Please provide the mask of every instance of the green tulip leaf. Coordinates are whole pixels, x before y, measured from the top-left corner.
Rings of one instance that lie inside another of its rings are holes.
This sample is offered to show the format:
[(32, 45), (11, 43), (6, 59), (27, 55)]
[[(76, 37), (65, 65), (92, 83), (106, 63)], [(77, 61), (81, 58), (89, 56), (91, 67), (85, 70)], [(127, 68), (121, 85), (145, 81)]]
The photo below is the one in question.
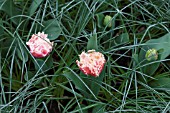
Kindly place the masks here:
[(91, 49), (98, 50), (97, 39), (97, 34), (96, 33), (92, 35), (88, 41), (87, 46), (87, 50), (93, 50)]
[(100, 28), (104, 27), (103, 24), (104, 18), (104, 14), (101, 13), (96, 15), (97, 19), (97, 26)]
[(31, 16), (35, 13), (37, 9), (43, 1), (44, 0), (33, 0), (33, 1), (29, 9), (28, 14), (30, 16)]
[(47, 35), (48, 33), (48, 37), (50, 40), (54, 40), (57, 39), (61, 32), (61, 29), (57, 20), (55, 19), (50, 19), (52, 20), (44, 21), (43, 24), (45, 27), (43, 30)]
[(76, 88), (77, 89), (81, 92), (82, 92), (83, 95), (88, 96), (89, 95), (89, 91), (88, 91), (86, 83), (84, 83), (84, 81), (75, 73), (68, 72), (64, 72), (64, 74), (62, 74), (73, 82)]
[(21, 10), (18, 9), (15, 5), (13, 1), (14, 0), (0, 0), (0, 10), (2, 10), (3, 11), (11, 17), (13, 17), (15, 18), (11, 18), (12, 22), (16, 25), (18, 25), (20, 20), (18, 17), (14, 17), (15, 16), (22, 14)]
[(166, 77), (159, 77), (161, 78), (156, 78), (157, 80), (152, 81), (150, 84), (151, 87), (156, 88), (163, 88), (170, 89), (170, 78)]
[[(170, 33), (167, 34), (157, 39), (152, 39), (143, 44), (143, 45), (140, 51), (139, 56), (139, 63), (141, 63), (141, 65), (143, 73), (150, 75), (153, 75), (156, 70), (158, 69), (160, 62), (155, 62), (156, 60), (154, 61), (147, 61), (145, 57), (146, 51), (150, 49), (156, 49), (158, 52), (158, 58), (157, 60), (163, 60), (168, 56), (170, 55)], [(147, 64), (150, 63), (152, 64)]]
[(95, 95), (96, 96), (98, 96), (98, 94), (100, 90), (102, 83), (103, 79), (105, 76), (105, 68), (104, 68), (98, 77), (88, 76), (90, 80), (91, 79), (90, 83), (89, 81), (88, 84), (89, 82), (88, 86), (90, 86), (90, 88), (93, 92)]
[(115, 41), (117, 45), (124, 44), (129, 42), (129, 34), (127, 33), (122, 33), (122, 34), (115, 38)]
[(44, 31), (45, 34), (48, 34), (48, 38), (51, 40), (54, 40), (58, 38), (61, 33), (61, 28), (60, 28), (58, 20), (54, 19), (50, 19), (46, 21), (43, 21), (42, 24), (43, 26), (40, 25), (36, 23), (35, 24), (33, 28), (33, 31), (36, 31), (36, 33)]
[(0, 38), (1, 36), (4, 32), (2, 19), (0, 17)]
[[(51, 68), (53, 65), (53, 60), (52, 56), (47, 57), (49, 56), (45, 57), (46, 58), (40, 58), (34, 59), (37, 61), (35, 62), (34, 60), (35, 69), (37, 70), (46, 71), (50, 69), (51, 69)], [(45, 59), (48, 58), (47, 60)], [(37, 63), (38, 63), (38, 64), (37, 65)]]

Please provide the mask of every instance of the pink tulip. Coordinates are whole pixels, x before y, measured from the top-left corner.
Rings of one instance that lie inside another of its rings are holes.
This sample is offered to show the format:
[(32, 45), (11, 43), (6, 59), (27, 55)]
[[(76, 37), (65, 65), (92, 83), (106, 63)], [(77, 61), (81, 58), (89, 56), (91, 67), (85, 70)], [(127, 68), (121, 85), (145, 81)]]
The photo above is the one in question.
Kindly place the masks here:
[(102, 71), (105, 63), (106, 61), (103, 54), (99, 52), (97, 52), (94, 50), (89, 50), (87, 53), (83, 52), (79, 55), (80, 59), (80, 61), (76, 60), (76, 62), (78, 66), (83, 73), (87, 75), (90, 75), (95, 77), (99, 76), (99, 75)]
[(27, 42), (26, 43), (29, 47), (30, 48), (30, 52), (33, 56), (37, 58), (41, 58), (47, 56), (52, 50), (53, 42), (49, 42), (51, 41), (47, 38), (48, 34), (44, 34), (44, 32), (40, 33), (39, 31), (38, 34), (33, 34), (30, 40)]

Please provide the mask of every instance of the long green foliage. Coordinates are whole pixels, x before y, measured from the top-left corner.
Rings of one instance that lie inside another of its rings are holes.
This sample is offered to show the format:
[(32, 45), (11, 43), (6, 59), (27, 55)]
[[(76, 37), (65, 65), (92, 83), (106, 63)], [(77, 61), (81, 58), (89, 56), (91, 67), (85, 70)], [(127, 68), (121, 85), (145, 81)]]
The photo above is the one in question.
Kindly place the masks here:
[[(162, 112), (164, 113), (170, 111), (170, 77), (169, 50), (170, 40), (169, 27), (170, 25), (169, 0), (0, 0), (0, 111), (4, 113), (6, 112), (19, 113), (57, 113), (61, 112), (82, 113), (125, 112), (150, 113)], [(103, 70), (98, 78), (84, 75), (78, 68), (75, 61), (80, 59), (78, 55), (82, 52), (94, 48), (104, 54), (107, 61)], [(50, 40), (54, 42), (54, 46), (50, 55), (44, 58), (34, 58), (30, 53), (26, 43), (32, 35), (39, 32), (45, 32)], [(147, 61), (145, 57), (146, 51), (153, 48), (158, 51), (158, 59), (151, 61)], [(105, 15), (111, 16), (111, 20), (104, 24)]]

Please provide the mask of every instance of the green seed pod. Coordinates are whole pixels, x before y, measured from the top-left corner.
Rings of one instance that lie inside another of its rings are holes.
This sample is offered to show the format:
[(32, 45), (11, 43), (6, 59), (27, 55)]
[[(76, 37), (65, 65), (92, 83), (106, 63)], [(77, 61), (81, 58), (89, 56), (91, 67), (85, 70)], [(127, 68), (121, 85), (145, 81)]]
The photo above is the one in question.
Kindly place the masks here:
[(103, 23), (105, 26), (112, 27), (112, 17), (108, 15), (106, 15), (104, 19), (104, 23)]
[(158, 53), (156, 49), (149, 49), (146, 53), (145, 58), (149, 61), (154, 61), (158, 59)]

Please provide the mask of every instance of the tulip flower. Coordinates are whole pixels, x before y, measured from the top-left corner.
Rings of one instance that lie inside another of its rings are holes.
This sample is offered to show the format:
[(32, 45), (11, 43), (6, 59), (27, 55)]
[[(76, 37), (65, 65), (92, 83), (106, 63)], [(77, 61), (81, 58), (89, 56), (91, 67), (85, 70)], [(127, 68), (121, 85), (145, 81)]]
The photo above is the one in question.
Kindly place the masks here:
[(148, 61), (154, 61), (158, 59), (158, 54), (157, 50), (153, 48), (154, 49), (149, 49), (146, 53), (145, 57), (147, 60)]
[(104, 67), (104, 65), (106, 61), (103, 54), (99, 52), (97, 52), (94, 50), (89, 50), (87, 53), (83, 52), (79, 55), (80, 61), (76, 60), (76, 62), (78, 66), (83, 73), (87, 75), (92, 75), (90, 76), (98, 77), (99, 75), (102, 71)]
[(30, 53), (35, 57), (37, 58), (41, 58), (47, 56), (52, 50), (53, 42), (49, 42), (51, 41), (47, 38), (48, 34), (44, 34), (44, 32), (40, 33), (39, 31), (38, 34), (33, 34), (29, 41), (25, 43), (27, 44), (25, 45), (28, 45), (30, 49)]
[(108, 24), (108, 27), (112, 27), (112, 17), (108, 15), (106, 15), (104, 19), (104, 23), (103, 23), (106, 27)]

